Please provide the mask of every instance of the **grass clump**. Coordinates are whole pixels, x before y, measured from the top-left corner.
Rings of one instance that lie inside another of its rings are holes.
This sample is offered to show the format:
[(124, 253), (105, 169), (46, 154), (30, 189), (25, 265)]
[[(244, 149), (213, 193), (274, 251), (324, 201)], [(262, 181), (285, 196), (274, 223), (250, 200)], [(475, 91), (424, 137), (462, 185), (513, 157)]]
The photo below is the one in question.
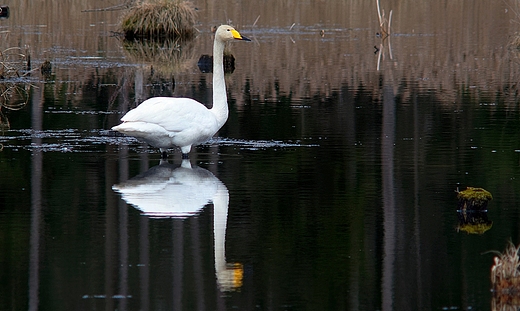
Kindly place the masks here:
[(130, 40), (137, 38), (144, 39), (182, 38), (187, 39), (192, 38), (196, 33), (195, 24), (196, 18), (196, 14), (195, 10), (190, 2), (182, 0), (150, 0), (150, 1), (139, 3), (129, 9), (123, 16), (121, 26), (126, 38)]
[(502, 291), (505, 289), (509, 291), (512, 289), (518, 290), (520, 283), (520, 259), (518, 253), (520, 249), (520, 244), (517, 248), (511, 241), (503, 254), (501, 253), (494, 257), (494, 264), (491, 269), (491, 281), (495, 292), (496, 291)]

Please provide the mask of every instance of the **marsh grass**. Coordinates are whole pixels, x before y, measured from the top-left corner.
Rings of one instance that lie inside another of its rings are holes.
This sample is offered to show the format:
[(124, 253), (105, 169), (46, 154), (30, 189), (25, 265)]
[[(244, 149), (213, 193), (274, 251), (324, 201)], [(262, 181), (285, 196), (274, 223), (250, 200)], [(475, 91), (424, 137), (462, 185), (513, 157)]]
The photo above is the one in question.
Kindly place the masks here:
[(159, 0), (151, 1), (139, 3), (129, 9), (122, 18), (121, 26), (124, 34), (127, 39), (142, 38), (154, 39), (175, 38), (180, 38), (189, 39), (195, 36), (196, 32), (195, 26), (196, 17), (196, 13), (191, 2), (180, 0)]

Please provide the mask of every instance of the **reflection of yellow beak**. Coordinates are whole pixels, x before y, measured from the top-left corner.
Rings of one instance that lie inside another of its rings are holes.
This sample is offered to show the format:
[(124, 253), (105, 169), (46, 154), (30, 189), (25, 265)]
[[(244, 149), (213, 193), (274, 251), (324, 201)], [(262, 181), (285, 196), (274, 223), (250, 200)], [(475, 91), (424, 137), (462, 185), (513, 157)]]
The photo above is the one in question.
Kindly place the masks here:
[(245, 37), (241, 36), (239, 32), (234, 29), (231, 30), (231, 31), (234, 39), (247, 41), (251, 41), (251, 40)]
[(241, 287), (242, 286), (243, 276), (243, 265), (240, 263), (234, 263), (233, 265), (232, 263), (233, 275), (233, 287), (237, 289)]

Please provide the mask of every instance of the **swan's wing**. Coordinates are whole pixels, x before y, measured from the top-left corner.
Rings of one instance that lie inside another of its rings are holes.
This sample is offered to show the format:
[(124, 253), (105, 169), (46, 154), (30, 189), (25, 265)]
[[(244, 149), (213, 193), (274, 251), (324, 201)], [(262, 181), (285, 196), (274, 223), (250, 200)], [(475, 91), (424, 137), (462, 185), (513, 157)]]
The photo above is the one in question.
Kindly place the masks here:
[(127, 122), (141, 122), (148, 123), (159, 126), (170, 132), (180, 132), (186, 129), (194, 128), (198, 126), (206, 126), (210, 123), (216, 122), (213, 114), (202, 104), (192, 99), (186, 98), (154, 97), (145, 101), (122, 117), (120, 121)]

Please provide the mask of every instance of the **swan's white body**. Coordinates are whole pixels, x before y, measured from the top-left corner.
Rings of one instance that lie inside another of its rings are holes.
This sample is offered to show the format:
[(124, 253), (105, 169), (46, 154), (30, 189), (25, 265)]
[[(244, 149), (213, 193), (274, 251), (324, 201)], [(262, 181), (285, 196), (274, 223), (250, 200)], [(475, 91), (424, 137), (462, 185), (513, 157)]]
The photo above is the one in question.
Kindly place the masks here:
[(147, 100), (134, 109), (130, 111), (121, 118), (122, 123), (112, 129), (142, 140), (151, 145), (160, 149), (164, 156), (166, 156), (166, 150), (177, 145), (185, 157), (191, 151), (191, 147), (204, 142), (211, 138), (225, 123), (228, 117), (228, 108), (223, 65), (223, 57), (225, 41), (238, 40), (250, 40), (241, 36), (232, 26), (222, 25), (216, 30), (213, 51), (213, 105), (211, 109), (192, 99), (188, 98), (155, 97)]

